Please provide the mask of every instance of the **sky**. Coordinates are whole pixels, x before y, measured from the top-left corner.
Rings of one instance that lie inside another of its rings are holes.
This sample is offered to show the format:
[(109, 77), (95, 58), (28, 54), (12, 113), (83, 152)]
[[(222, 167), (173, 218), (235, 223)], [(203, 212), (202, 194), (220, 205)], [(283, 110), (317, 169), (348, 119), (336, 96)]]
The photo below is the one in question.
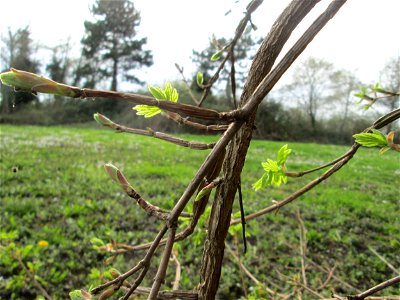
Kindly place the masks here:
[[(192, 49), (202, 50), (207, 47), (211, 36), (232, 38), (236, 27), (249, 1), (241, 0), (204, 0), (200, 1), (188, 0), (135, 0), (134, 4), (141, 14), (141, 22), (138, 37), (147, 37), (148, 42), (145, 48), (152, 50), (154, 63), (150, 68), (145, 68), (137, 74), (140, 79), (148, 83), (161, 85), (166, 81), (181, 78), (174, 65), (177, 63), (182, 66), (186, 77), (191, 77), (195, 70), (191, 62)], [(333, 63), (338, 68), (343, 68), (354, 72), (365, 83), (379, 82), (379, 74), (387, 60), (400, 55), (400, 19), (398, 15), (400, 8), (400, 0), (349, 0), (317, 36), (283, 78), (283, 82), (290, 81), (290, 72), (303, 60), (310, 56), (321, 58)], [(71, 37), (71, 53), (79, 58), (80, 48), (80, 40), (84, 33), (83, 21), (91, 19), (89, 8), (95, 0), (14, 0), (0, 2), (0, 35), (4, 36), (9, 29), (14, 30), (29, 25), (32, 33), (32, 38), (41, 45), (54, 46)], [(253, 15), (252, 21), (259, 28), (254, 34), (259, 37), (266, 36), (272, 24), (289, 2), (289, 0), (264, 0), (264, 2)], [(322, 0), (293, 33), (284, 51), (285, 52), (331, 1)], [(46, 64), (46, 57), (42, 57), (43, 63)], [(226, 16), (227, 11), (232, 11)]]

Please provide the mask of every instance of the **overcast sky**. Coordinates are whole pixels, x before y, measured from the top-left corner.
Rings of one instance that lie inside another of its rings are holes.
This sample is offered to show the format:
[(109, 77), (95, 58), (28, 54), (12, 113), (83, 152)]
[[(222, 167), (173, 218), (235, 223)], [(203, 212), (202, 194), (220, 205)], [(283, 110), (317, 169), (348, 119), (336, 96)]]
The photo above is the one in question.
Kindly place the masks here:
[[(184, 67), (186, 76), (190, 77), (194, 71), (190, 57), (193, 49), (203, 50), (208, 44), (212, 33), (219, 37), (233, 38), (234, 31), (249, 1), (221, 0), (204, 0), (200, 1), (184, 0), (135, 0), (135, 6), (140, 11), (142, 20), (139, 29), (139, 37), (148, 37), (147, 49), (153, 50), (154, 65), (138, 74), (140, 79), (150, 84), (161, 84), (165, 81), (180, 78), (174, 66), (176, 62)], [(367, 83), (379, 80), (379, 72), (389, 58), (400, 55), (400, 0), (349, 0), (307, 48), (300, 58), (300, 60), (310, 56), (320, 57), (334, 63), (337, 67), (355, 71), (358, 77)], [(0, 2), (0, 35), (5, 35), (9, 27), (13, 30), (29, 25), (31, 29), (33, 39), (43, 45), (53, 46), (71, 37), (75, 56), (79, 55), (79, 42), (84, 32), (83, 21), (91, 18), (89, 8), (93, 0), (13, 0)], [(265, 0), (252, 17), (258, 28), (256, 35), (262, 37), (266, 35), (275, 19), (289, 2), (288, 0)], [(292, 44), (296, 39), (331, 1), (322, 0), (293, 35), (288, 44)], [(228, 10), (233, 11), (225, 16)], [(284, 79), (288, 80), (288, 75)]]

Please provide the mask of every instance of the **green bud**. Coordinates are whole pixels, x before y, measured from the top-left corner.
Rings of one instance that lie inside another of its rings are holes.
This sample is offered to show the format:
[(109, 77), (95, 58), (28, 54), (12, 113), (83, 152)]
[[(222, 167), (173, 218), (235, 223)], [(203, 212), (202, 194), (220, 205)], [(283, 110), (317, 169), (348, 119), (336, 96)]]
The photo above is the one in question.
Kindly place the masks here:
[(11, 68), (10, 71), (6, 72), (0, 74), (0, 79), (3, 84), (9, 86), (25, 91), (32, 92), (48, 93), (61, 96), (74, 97), (78, 96), (77, 90), (79, 89), (73, 87), (58, 83), (52, 80), (36, 74)]
[(99, 113), (95, 113), (93, 116), (94, 120), (99, 124), (103, 126), (105, 126), (113, 128), (115, 127), (115, 123), (110, 120), (110, 119)]

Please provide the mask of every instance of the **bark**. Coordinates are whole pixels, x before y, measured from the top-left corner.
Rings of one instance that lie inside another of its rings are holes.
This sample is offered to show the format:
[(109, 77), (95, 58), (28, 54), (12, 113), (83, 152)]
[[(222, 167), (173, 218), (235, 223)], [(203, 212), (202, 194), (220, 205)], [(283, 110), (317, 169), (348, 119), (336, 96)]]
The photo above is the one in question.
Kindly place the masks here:
[[(248, 149), (252, 135), (257, 106), (250, 113), (247, 119), (228, 146), (223, 166), (224, 180), (222, 184), (218, 187), (213, 204), (208, 226), (207, 239), (205, 243), (201, 271), (201, 281), (199, 293), (199, 299), (214, 299), (218, 288), (224, 252), (225, 242), (230, 222), (233, 203)], [(275, 61), (289, 37), (291, 33), (298, 24), (308, 13), (319, 0), (308, 1), (292, 1), (280, 16), (274, 24), (271, 30), (258, 51), (251, 67), (248, 78), (241, 96), (240, 107), (244, 106), (259, 84), (270, 71)], [(258, 95), (263, 99), (266, 95)]]

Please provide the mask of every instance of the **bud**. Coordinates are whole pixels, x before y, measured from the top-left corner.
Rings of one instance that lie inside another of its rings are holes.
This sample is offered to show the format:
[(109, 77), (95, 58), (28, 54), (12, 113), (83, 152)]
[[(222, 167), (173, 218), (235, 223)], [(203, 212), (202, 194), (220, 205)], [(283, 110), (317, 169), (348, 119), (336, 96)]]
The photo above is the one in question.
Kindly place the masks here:
[(105, 164), (104, 167), (109, 176), (116, 182), (119, 183), (118, 176), (118, 168), (113, 165), (109, 163), (107, 164)]
[(110, 119), (99, 113), (95, 113), (93, 116), (94, 120), (99, 124), (103, 126), (105, 126), (110, 127), (115, 129), (116, 125), (115, 123), (110, 120)]
[(34, 92), (47, 93), (61, 96), (74, 97), (78, 97), (78, 90), (80, 89), (58, 83), (52, 80), (36, 74), (11, 68), (10, 71), (4, 72), (0, 74), (0, 79), (3, 84), (9, 86), (25, 91), (30, 92)]

